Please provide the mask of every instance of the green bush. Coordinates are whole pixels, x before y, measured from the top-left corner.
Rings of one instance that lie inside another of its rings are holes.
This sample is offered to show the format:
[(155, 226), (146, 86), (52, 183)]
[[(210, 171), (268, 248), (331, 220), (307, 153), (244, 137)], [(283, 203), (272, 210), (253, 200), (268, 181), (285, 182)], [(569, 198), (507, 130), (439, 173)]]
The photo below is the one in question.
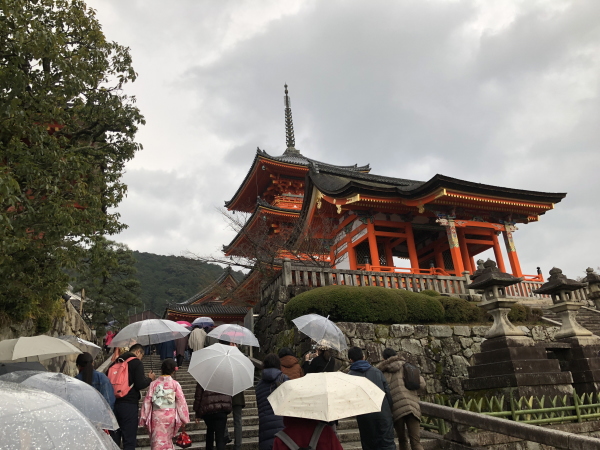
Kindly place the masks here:
[(482, 321), (483, 317), (482, 311), (475, 305), (466, 300), (455, 297), (439, 297), (438, 299), (443, 306), (445, 312), (444, 317), (444, 321), (448, 323), (469, 323)]
[(510, 311), (508, 315), (508, 319), (512, 322), (526, 322), (531, 316), (531, 309), (527, 306), (516, 303), (516, 304), (512, 305)]
[(326, 316), (335, 321), (382, 323), (438, 323), (444, 321), (444, 308), (438, 298), (404, 290), (398, 290), (375, 287), (327, 286), (302, 293), (290, 300), (285, 307), (285, 318), (289, 321), (304, 314), (315, 313)]
[(401, 323), (407, 320), (407, 309), (404, 300), (392, 290), (378, 287), (325, 286), (302, 293), (290, 300), (285, 307), (285, 317), (288, 321), (305, 314), (315, 313), (325, 316), (329, 316), (332, 321), (345, 321), (383, 323)]
[(444, 321), (444, 308), (438, 298), (434, 298), (429, 296), (418, 293), (407, 291), (398, 290), (397, 292), (403, 297), (406, 303), (408, 315), (407, 320), (408, 323), (439, 323)]
[(418, 293), (425, 295), (436, 298), (440, 297), (440, 293), (434, 290), (428, 289), (420, 292)]

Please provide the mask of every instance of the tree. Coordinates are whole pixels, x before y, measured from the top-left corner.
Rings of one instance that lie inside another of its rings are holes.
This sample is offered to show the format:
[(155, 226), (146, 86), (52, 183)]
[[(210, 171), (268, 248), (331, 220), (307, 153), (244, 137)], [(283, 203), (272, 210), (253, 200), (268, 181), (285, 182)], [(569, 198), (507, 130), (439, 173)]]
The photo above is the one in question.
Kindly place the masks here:
[(94, 12), (79, 0), (0, 0), (0, 280), (0, 312), (16, 320), (40, 316), (51, 310), (66, 288), (69, 279), (65, 269), (75, 266), (85, 254), (94, 237), (116, 233), (125, 228), (114, 209), (121, 201), (127, 189), (121, 180), (125, 164), (142, 146), (134, 141), (137, 126), (145, 121), (131, 98), (122, 93), (122, 86), (136, 78), (128, 48), (106, 40)]
[(91, 327), (98, 330), (112, 320), (117, 320), (121, 326), (128, 323), (128, 312), (130, 308), (142, 306), (139, 296), (140, 292), (140, 283), (135, 276), (137, 272), (135, 265), (136, 261), (133, 253), (126, 245), (112, 241), (102, 237), (97, 237), (87, 252), (87, 256), (81, 261), (73, 288), (76, 293), (85, 288), (84, 317)]

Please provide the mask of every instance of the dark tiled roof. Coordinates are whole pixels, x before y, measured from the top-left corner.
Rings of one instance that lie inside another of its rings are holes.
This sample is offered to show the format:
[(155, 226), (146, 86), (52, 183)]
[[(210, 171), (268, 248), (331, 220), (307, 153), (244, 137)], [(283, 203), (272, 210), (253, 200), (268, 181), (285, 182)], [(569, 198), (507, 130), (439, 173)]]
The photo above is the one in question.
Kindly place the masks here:
[(189, 305), (209, 294), (222, 283), (225, 281), (228, 276), (232, 276), (235, 281), (235, 277), (233, 277), (232, 270), (231, 266), (228, 266), (219, 277), (208, 286), (190, 298), (178, 304), (180, 305)]
[(211, 314), (216, 315), (245, 315), (249, 308), (241, 306), (234, 306), (205, 303), (197, 305), (171, 304), (167, 306), (167, 311), (199, 315), (205, 315), (210, 316)]
[(361, 173), (312, 164), (308, 177), (318, 189), (325, 194), (335, 196), (349, 196), (359, 193), (365, 193), (391, 197), (416, 198), (431, 193), (440, 188), (454, 189), (469, 193), (537, 202), (558, 203), (565, 197), (566, 193), (551, 193), (523, 190), (476, 183), (438, 174), (425, 182)]
[(262, 207), (273, 210), (276, 212), (279, 212), (287, 214), (294, 214), (299, 216), (301, 210), (294, 210), (282, 208), (277, 207), (270, 204), (261, 198), (257, 198), (257, 203), (254, 211), (250, 217), (246, 221), (244, 225), (228, 245), (224, 245), (222, 249), (224, 253), (227, 253), (232, 247), (251, 227), (254, 221), (257, 217)]
[(248, 181), (258, 160), (259, 157), (285, 163), (308, 167), (311, 164), (317, 164), (324, 167), (335, 168), (337, 167), (341, 169), (362, 172), (367, 172), (371, 170), (369, 164), (362, 166), (355, 165), (351, 166), (337, 166), (324, 163), (313, 160), (304, 156), (297, 149), (287, 149), (281, 156), (272, 156), (263, 150), (257, 148), (255, 157), (246, 176), (231, 199), (231, 200), (225, 202), (226, 207), (233, 203), (236, 198), (240, 193)]

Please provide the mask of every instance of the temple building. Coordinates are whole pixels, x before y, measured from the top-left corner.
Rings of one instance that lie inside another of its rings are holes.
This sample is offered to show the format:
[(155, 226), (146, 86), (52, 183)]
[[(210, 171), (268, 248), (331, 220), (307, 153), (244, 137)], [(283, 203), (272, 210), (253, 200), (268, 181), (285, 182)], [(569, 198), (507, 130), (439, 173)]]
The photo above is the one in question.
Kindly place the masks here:
[[(547, 193), (481, 184), (437, 174), (426, 182), (371, 174), (371, 165), (339, 166), (310, 159), (296, 149), (290, 98), (286, 84), (284, 99), (286, 148), (281, 156), (273, 156), (258, 148), (247, 175), (231, 199), (224, 203), (228, 211), (249, 215), (231, 242), (223, 248), (224, 254), (231, 258), (238, 256), (268, 262), (274, 272), (281, 269), (281, 262), (287, 258), (307, 264), (314, 262), (330, 269), (387, 273), (462, 277), (477, 270), (475, 257), (492, 248), (498, 269), (531, 282), (543, 282), (541, 273), (524, 273), (520, 263), (514, 238), (518, 226), (537, 221), (565, 197), (565, 193)], [(260, 298), (260, 289), (267, 280), (263, 270), (253, 270), (221, 301), (227, 306), (256, 304)], [(200, 308), (207, 301), (193, 299), (171, 307), (173, 314), (192, 314), (191, 308)], [(318, 248), (306, 251), (306, 243), (312, 240), (323, 244)], [(503, 245), (507, 256), (506, 261), (503, 255)]]
[(219, 277), (215, 281), (192, 297), (183, 302), (168, 305), (163, 317), (170, 320), (177, 321), (187, 321), (191, 323), (198, 317), (210, 317), (218, 325), (225, 323), (244, 324), (244, 318), (247, 314), (248, 308), (243, 306), (227, 305), (223, 305), (223, 302), (238, 285), (238, 283), (232, 273), (231, 267), (227, 267)]

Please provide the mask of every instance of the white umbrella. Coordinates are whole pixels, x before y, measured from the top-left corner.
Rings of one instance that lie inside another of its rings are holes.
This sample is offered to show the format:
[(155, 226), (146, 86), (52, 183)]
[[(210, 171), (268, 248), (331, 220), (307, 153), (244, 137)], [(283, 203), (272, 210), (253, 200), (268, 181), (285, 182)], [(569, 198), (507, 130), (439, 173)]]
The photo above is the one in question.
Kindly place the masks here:
[(198, 317), (192, 322), (192, 326), (196, 325), (204, 328), (205, 327), (214, 326), (214, 320), (209, 317)]
[(15, 339), (4, 340), (0, 342), (0, 362), (11, 362), (42, 361), (55, 357), (82, 353), (79, 349), (67, 342), (56, 338), (44, 335), (30, 337), (22, 337)]
[(7, 449), (25, 449), (48, 450), (54, 449), (69, 450), (111, 450), (118, 449), (110, 437), (96, 427), (78, 410), (72, 405), (56, 395), (18, 384), (0, 381), (0, 424), (0, 447)]
[(84, 352), (87, 352), (91, 354), (92, 358), (95, 358), (101, 350), (101, 347), (91, 342), (78, 337), (73, 335), (64, 335), (57, 338), (66, 341), (70, 343)]
[(216, 392), (232, 396), (252, 386), (254, 379), (254, 366), (250, 360), (234, 346), (229, 346), (217, 343), (192, 353), (192, 358), (189, 366), (188, 371), (199, 383), (206, 390)]
[(242, 345), (247, 345), (256, 347), (260, 347), (259, 341), (249, 329), (239, 325), (231, 324), (220, 325), (206, 335), (217, 339)]
[(16, 383), (34, 388), (57, 395), (67, 401), (74, 406), (86, 416), (92, 423), (103, 429), (114, 430), (119, 428), (118, 424), (110, 406), (104, 398), (95, 388), (90, 385), (73, 377), (58, 373), (25, 370), (10, 373), (0, 376), (0, 380)]
[(126, 326), (114, 338), (108, 347), (129, 347), (137, 343), (144, 345), (150, 345), (169, 341), (181, 338), (188, 335), (191, 332), (183, 326), (173, 321), (161, 319), (149, 319), (141, 321), (135, 322)]
[(305, 334), (316, 342), (318, 345), (342, 351), (347, 349), (346, 339), (343, 333), (333, 322), (326, 318), (317, 314), (304, 315), (292, 320), (297, 327), (299, 331)]
[(382, 404), (385, 394), (379, 387), (365, 377), (354, 376), (339, 372), (308, 374), (304, 377), (284, 382), (268, 398), (275, 415), (305, 418), (328, 422), (354, 416), (381, 411)]

